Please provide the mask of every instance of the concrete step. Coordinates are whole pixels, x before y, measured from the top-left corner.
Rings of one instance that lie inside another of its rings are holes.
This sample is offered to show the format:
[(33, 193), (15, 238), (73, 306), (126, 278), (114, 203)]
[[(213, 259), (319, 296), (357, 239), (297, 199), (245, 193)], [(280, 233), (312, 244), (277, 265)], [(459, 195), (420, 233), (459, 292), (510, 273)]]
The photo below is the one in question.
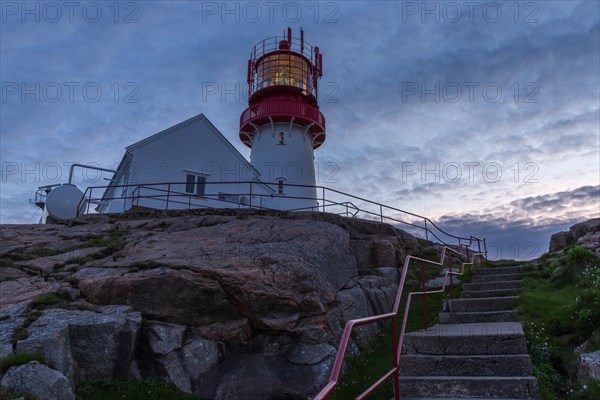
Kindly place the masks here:
[(400, 392), (403, 396), (410, 397), (455, 397), (460, 398), (471, 397), (494, 398), (503, 398), (528, 399), (537, 397), (537, 381), (535, 377), (464, 377), (442, 376), (424, 376), (422, 377), (402, 377), (400, 380)]
[(520, 322), (493, 322), (489, 323), (440, 324), (434, 326), (425, 331), (423, 330), (406, 334), (402, 350), (404, 354), (413, 355), (417, 354), (436, 355), (494, 355), (527, 354), (526, 340)]
[(513, 281), (522, 279), (520, 274), (493, 274), (481, 275), (475, 274), (472, 278), (472, 283), (484, 283), (488, 282), (509, 281)]
[(442, 356), (436, 355), (402, 355), (400, 361), (400, 376), (529, 376), (533, 374), (532, 364), (529, 356), (524, 354), (522, 355), (483, 355), (452, 356), (446, 355)]
[(504, 267), (486, 268), (482, 268), (476, 269), (476, 273), (478, 276), (483, 275), (509, 274), (520, 274), (523, 270), (523, 266), (512, 266), (510, 267)]
[(519, 296), (510, 296), (506, 297), (473, 298), (464, 298), (444, 301), (444, 311), (449, 312), (483, 312), (496, 311), (513, 310), (518, 306), (519, 300)]
[(523, 282), (519, 280), (514, 281), (500, 281), (496, 282), (474, 283), (463, 283), (463, 290), (488, 290), (507, 289), (511, 289), (520, 288)]
[(478, 298), (495, 297), (518, 296), (522, 290), (519, 288), (517, 289), (509, 289), (487, 290), (464, 290), (460, 293), (462, 298)]
[(505, 322), (516, 321), (519, 313), (515, 310), (507, 310), (505, 311), (477, 312), (459, 312), (449, 313), (443, 312), (439, 314), (439, 320), (440, 324), (449, 324), (472, 323), (495, 322)]

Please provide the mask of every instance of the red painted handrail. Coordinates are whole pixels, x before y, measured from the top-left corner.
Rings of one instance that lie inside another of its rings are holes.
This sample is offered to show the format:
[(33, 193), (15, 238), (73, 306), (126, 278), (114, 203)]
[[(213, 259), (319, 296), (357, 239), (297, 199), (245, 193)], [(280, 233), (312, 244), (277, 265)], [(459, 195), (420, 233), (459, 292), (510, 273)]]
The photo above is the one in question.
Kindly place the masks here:
[[(358, 399), (365, 399), (370, 395), (382, 384), (391, 377), (393, 377), (394, 399), (400, 400), (399, 387), (399, 379), (398, 374), (400, 357), (405, 334), (407, 318), (410, 307), (411, 300), (413, 295), (422, 295), (440, 293), (444, 292), (449, 275), (463, 275), (465, 266), (474, 264), (469, 261), (462, 263), (461, 272), (446, 272), (442, 289), (431, 291), (411, 292), (408, 294), (403, 318), (400, 336), (397, 340), (396, 336), (397, 316), (401, 300), (404, 285), (409, 265), (412, 260), (435, 265), (443, 266), (446, 256), (446, 252), (449, 251), (462, 256), (462, 252), (457, 251), (444, 245), (441, 255), (440, 263), (412, 256), (407, 256), (403, 266), (402, 273), (392, 311), (388, 313), (360, 319), (351, 320), (347, 322), (340, 342), (334, 363), (328, 382), (318, 394), (312, 400), (325, 400), (333, 393), (339, 382), (340, 375), (350, 338), (352, 329), (355, 327), (382, 321), (387, 320), (391, 321), (392, 326), (393, 360), (393, 365), (391, 369), (380, 378), (370, 387), (355, 398)], [(483, 258), (483, 253), (474, 253), (473, 257), (478, 256)], [(465, 244), (460, 247), (469, 248)]]

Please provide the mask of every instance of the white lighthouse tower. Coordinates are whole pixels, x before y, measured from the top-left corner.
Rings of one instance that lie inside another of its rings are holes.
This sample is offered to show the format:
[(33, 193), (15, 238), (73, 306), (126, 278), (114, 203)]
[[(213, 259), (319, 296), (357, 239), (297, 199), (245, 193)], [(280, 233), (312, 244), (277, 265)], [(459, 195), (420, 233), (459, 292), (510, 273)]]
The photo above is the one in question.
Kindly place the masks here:
[(317, 81), (322, 75), (322, 55), (317, 47), (313, 47), (304, 41), (304, 35), (301, 29), (299, 38), (293, 38), (291, 28), (287, 28), (287, 36), (269, 38), (258, 43), (253, 49), (248, 64), (249, 106), (242, 114), (240, 120), (240, 140), (251, 149), (251, 162), (261, 174), (261, 180), (272, 184), (277, 196), (271, 201), (271, 208), (290, 210), (309, 210), (317, 207), (315, 180), (314, 157), (313, 151), (325, 141), (325, 118), (319, 110), (317, 99), (318, 88)]

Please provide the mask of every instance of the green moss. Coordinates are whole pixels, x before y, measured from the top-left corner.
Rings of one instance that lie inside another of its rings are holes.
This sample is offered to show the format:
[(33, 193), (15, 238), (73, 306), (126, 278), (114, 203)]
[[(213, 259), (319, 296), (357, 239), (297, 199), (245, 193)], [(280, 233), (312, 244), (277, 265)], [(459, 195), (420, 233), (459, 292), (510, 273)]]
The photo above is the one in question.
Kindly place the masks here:
[(199, 400), (199, 396), (184, 393), (176, 387), (161, 380), (155, 379), (147, 379), (142, 381), (126, 381), (128, 382), (104, 380), (83, 382), (79, 387), (76, 394), (77, 400), (112, 400), (116, 399), (123, 400)]
[[(86, 263), (103, 257), (101, 253), (97, 253), (96, 252), (97, 256), (93, 255), (88, 255), (76, 257), (69, 258), (65, 263), (66, 265), (71, 264), (75, 264), (82, 265)], [(73, 270), (73, 267), (71, 267), (70, 270)]]
[(129, 268), (134, 271), (145, 270), (153, 269), (163, 267), (166, 265), (153, 261), (147, 261), (145, 262), (137, 262), (132, 264)]
[(591, 379), (586, 379), (576, 383), (574, 387), (570, 393), (569, 400), (596, 400), (600, 399), (600, 381)]
[(6, 400), (4, 399), (10, 400), (20, 398), (22, 398), (26, 400), (37, 400), (37, 399), (29, 395), (25, 395), (7, 388), (0, 386), (0, 399), (2, 400)]
[(48, 293), (37, 296), (29, 303), (24, 313), (26, 319), (24, 323), (13, 333), (12, 340), (13, 345), (29, 336), (27, 331), (28, 327), (40, 317), (43, 309), (57, 307), (66, 307), (69, 303), (61, 294), (54, 292), (51, 293)]
[(418, 257), (429, 260), (439, 262), (440, 258), (440, 253), (435, 248), (431, 247), (422, 247), (419, 252), (419, 253)]
[(37, 308), (35, 309), (46, 308), (61, 303), (65, 301), (63, 297), (58, 294), (53, 292), (54, 293), (49, 293), (40, 295), (34, 298), (29, 305), (30, 308)]
[(567, 251), (565, 255), (567, 266), (574, 267), (581, 267), (587, 265), (598, 265), (598, 259), (594, 255), (590, 249), (583, 247), (579, 246), (575, 246)]
[[(88, 262), (103, 258), (110, 256), (117, 251), (122, 249), (124, 246), (125, 232), (117, 230), (111, 230), (105, 235), (86, 237), (80, 245), (74, 247), (73, 250), (95, 247), (103, 248), (102, 250), (96, 253), (83, 256), (73, 257), (66, 260), (64, 265), (73, 264), (83, 265)], [(70, 271), (74, 270), (72, 266), (69, 270)]]
[(32, 361), (37, 361), (42, 364), (45, 364), (45, 361), (42, 356), (38, 354), (28, 353), (15, 353), (17, 354), (12, 354), (0, 359), (0, 373), (5, 374), (10, 367), (26, 364)]
[(591, 338), (589, 339), (588, 344), (586, 351), (587, 352), (592, 352), (600, 350), (600, 327), (599, 329), (595, 331)]
[(122, 249), (124, 246), (125, 232), (115, 229), (109, 231), (106, 235), (97, 235), (86, 237), (82, 243), (76, 248), (102, 247), (106, 248), (106, 252), (110, 252), (111, 254), (118, 250)]

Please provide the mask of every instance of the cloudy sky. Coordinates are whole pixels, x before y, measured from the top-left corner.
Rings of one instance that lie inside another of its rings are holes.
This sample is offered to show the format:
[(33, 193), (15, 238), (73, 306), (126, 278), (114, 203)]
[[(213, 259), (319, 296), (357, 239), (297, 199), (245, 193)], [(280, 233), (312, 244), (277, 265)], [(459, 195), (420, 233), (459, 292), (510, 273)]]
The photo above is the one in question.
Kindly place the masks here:
[[(245, 83), (248, 53), (254, 44), (265, 38), (282, 34), (287, 27), (304, 28), (306, 40), (324, 52), (324, 75), (321, 81), (320, 104), (327, 121), (327, 142), (315, 153), (320, 184), (430, 217), (449, 231), (487, 237), (492, 258), (529, 258), (547, 251), (550, 234), (600, 214), (600, 9), (597, 1), (541, 1), (452, 2), (423, 1), (223, 2), (176, 1), (92, 2), (2, 2), (0, 35), (2, 96), (0, 120), (2, 173), (0, 223), (35, 223), (41, 212), (28, 202), (38, 186), (67, 181), (68, 165), (75, 162), (113, 168), (120, 162), (124, 147), (202, 112), (248, 158), (249, 150), (238, 140), (239, 116), (246, 106)], [(102, 184), (107, 176), (77, 175), (80, 186)]]

